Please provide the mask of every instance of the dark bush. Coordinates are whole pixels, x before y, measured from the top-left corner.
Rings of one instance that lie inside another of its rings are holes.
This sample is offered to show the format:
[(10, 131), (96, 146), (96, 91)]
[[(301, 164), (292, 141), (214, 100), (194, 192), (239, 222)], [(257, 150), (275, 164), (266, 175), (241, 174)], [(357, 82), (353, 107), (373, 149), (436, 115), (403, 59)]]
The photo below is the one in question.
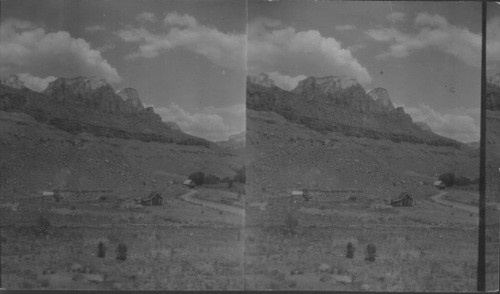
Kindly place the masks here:
[(348, 242), (346, 247), (347, 251), (346, 257), (349, 258), (353, 258), (354, 256), (355, 251), (356, 249), (354, 245), (350, 242)]
[(287, 216), (285, 222), (285, 224), (289, 234), (294, 235), (296, 235), (298, 226), (299, 224), (298, 219), (294, 216), (292, 212), (290, 211)]
[(439, 176), (439, 180), (441, 180), (445, 185), (449, 187), (449, 186), (453, 186), (455, 182), (455, 175), (452, 173), (449, 172), (442, 174)]
[(236, 174), (233, 178), (233, 179), (235, 182), (246, 183), (246, 167), (244, 166), (237, 170), (236, 169)]
[(127, 258), (127, 251), (128, 249), (126, 245), (122, 243), (119, 243), (116, 249), (116, 259), (120, 261), (125, 261)]
[(198, 186), (203, 185), (205, 180), (205, 175), (203, 172), (197, 171), (199, 172), (194, 172), (190, 174), (188, 178), (193, 181), (194, 184)]
[(221, 179), (215, 175), (209, 174), (204, 177), (204, 184), (216, 184), (220, 183)]
[(50, 220), (42, 215), (38, 218), (37, 223), (37, 233), (44, 236), (48, 234), (48, 229), (50, 226)]
[(472, 183), (471, 179), (468, 178), (463, 176), (460, 176), (456, 178), (454, 182), (454, 185), (459, 186), (467, 186), (471, 184)]
[(98, 251), (97, 255), (99, 258), (103, 258), (105, 257), (105, 253), (107, 248), (106, 247), (102, 241), (101, 240), (98, 244)]
[(375, 245), (371, 243), (369, 244), (368, 244), (366, 248), (366, 252), (365, 259), (369, 261), (375, 261), (376, 255), (376, 250), (377, 250)]

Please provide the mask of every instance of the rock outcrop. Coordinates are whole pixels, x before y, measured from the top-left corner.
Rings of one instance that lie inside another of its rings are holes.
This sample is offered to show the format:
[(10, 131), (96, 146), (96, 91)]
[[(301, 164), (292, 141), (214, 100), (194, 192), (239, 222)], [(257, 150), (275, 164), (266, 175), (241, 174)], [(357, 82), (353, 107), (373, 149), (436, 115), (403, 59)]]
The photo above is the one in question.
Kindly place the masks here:
[(21, 89), (26, 88), (24, 82), (19, 79), (17, 75), (11, 75), (8, 77), (1, 77), (0, 80), (0, 84), (6, 87), (8, 87), (16, 89)]
[(255, 76), (248, 76), (247, 79), (247, 83), (256, 84), (265, 87), (270, 88), (275, 87), (275, 84), (273, 80), (269, 78), (269, 76), (268, 75), (264, 73), (260, 73), (259, 75)]
[(486, 108), (490, 110), (499, 111), (500, 109), (500, 73), (497, 74), (489, 77), (488, 78), (486, 86)]
[(368, 95), (360, 84), (350, 79), (329, 76), (324, 78), (309, 77), (301, 81), (293, 91), (287, 91), (280, 88), (263, 86), (259, 83), (251, 83), (262, 79), (251, 77), (247, 79), (247, 108), (259, 111), (271, 111), (279, 114), (289, 121), (302, 124), (314, 130), (324, 133), (338, 132), (350, 136), (378, 139), (388, 139), (395, 142), (407, 142), (432, 145), (460, 147), (461, 143), (423, 130), (413, 122), (411, 117), (405, 113), (402, 107), (394, 108), (386, 90), (382, 89), (377, 90)]
[(27, 113), (38, 121), (52, 125), (60, 129), (73, 134), (85, 132), (99, 136), (129, 139), (137, 139), (143, 141), (152, 141), (185, 145), (197, 145), (209, 148), (216, 145), (206, 140), (183, 133), (176, 123), (170, 122), (164, 123), (159, 115), (155, 113), (152, 107), (144, 108), (136, 89), (127, 88), (117, 93), (105, 80), (82, 77), (72, 78), (60, 78), (51, 82), (45, 90), (39, 93), (26, 88), (20, 88), (15, 77), (11, 77), (5, 83), (2, 79), (2, 88), (0, 94), (0, 110), (22, 112)]

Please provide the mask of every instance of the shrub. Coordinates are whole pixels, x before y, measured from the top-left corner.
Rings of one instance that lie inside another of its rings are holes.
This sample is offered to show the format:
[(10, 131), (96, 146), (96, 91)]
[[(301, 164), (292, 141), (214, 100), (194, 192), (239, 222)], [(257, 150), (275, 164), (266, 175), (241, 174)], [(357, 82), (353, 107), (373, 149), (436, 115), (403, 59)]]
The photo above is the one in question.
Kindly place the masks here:
[(298, 226), (299, 224), (298, 219), (293, 215), (291, 211), (290, 211), (287, 216), (285, 222), (286, 227), (288, 231), (291, 235), (296, 235)]
[(194, 184), (198, 186), (203, 185), (203, 184), (205, 180), (205, 175), (203, 172), (197, 171), (199, 172), (194, 172), (190, 174), (188, 178), (194, 182)]
[(347, 244), (347, 248), (346, 246), (347, 252), (346, 257), (349, 258), (353, 258), (354, 256), (355, 251), (356, 249), (354, 245), (349, 241)]
[(216, 184), (220, 183), (221, 179), (215, 175), (209, 174), (204, 177), (204, 184)]
[(453, 186), (455, 182), (455, 175), (452, 173), (449, 172), (442, 174), (439, 176), (439, 180), (440, 180), (447, 186)]
[(42, 215), (38, 218), (37, 222), (38, 232), (38, 233), (42, 235), (47, 235), (48, 233), (48, 229), (50, 226), (50, 220)]
[(98, 244), (98, 251), (97, 255), (99, 258), (103, 258), (105, 257), (105, 253), (107, 248), (106, 247), (102, 241), (101, 240)]
[(371, 243), (367, 245), (366, 250), (366, 254), (365, 259), (369, 261), (375, 261), (376, 255), (376, 250), (377, 250), (375, 245)]
[(234, 181), (237, 182), (242, 183), (246, 183), (246, 167), (244, 166), (239, 169), (235, 170), (236, 174), (233, 178)]
[(125, 261), (127, 258), (127, 250), (128, 250), (127, 246), (123, 243), (119, 243), (116, 249), (116, 259), (120, 261)]
[(454, 182), (454, 185), (461, 186), (467, 186), (471, 184), (472, 182), (469, 178), (462, 176), (460, 176), (456, 178)]

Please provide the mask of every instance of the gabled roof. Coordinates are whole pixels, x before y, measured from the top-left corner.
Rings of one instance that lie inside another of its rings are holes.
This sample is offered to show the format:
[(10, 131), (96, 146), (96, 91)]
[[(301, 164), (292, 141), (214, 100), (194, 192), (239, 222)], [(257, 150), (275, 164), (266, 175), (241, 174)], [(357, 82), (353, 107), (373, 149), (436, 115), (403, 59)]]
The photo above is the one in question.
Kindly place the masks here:
[(157, 195), (163, 198), (160, 193), (156, 192), (150, 192), (150, 194), (140, 199), (143, 200), (150, 200), (154, 198), (155, 196), (156, 195)]
[(391, 201), (398, 201), (402, 199), (407, 196), (411, 198), (412, 199), (413, 199), (412, 195), (410, 193), (406, 192), (402, 192), (397, 196), (395, 196), (391, 198)]

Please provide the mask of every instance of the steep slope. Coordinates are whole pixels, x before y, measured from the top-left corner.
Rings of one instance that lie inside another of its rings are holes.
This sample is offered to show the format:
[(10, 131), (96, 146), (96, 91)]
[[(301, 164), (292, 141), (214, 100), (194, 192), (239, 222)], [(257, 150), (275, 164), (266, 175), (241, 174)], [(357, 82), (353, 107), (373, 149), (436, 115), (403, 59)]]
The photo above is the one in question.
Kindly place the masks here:
[(343, 82), (335, 77), (328, 77), (315, 84), (316, 78), (307, 78), (291, 92), (283, 90), (269, 83), (267, 87), (247, 81), (247, 153), (250, 158), (247, 174), (250, 184), (249, 196), (263, 190), (273, 193), (281, 193), (291, 189), (309, 188), (328, 189), (363, 189), (373, 192), (375, 197), (383, 197), (384, 191), (391, 190), (411, 189), (433, 181), (440, 173), (449, 172), (475, 179), (479, 176), (479, 153), (463, 144), (421, 129), (401, 108), (391, 108), (386, 91), (380, 88), (368, 95), (360, 85), (349, 80)]
[(128, 88), (117, 93), (105, 81), (85, 78), (63, 79), (54, 80), (42, 94), (31, 90), (11, 78), (0, 85), (0, 167), (0, 195), (7, 197), (27, 196), (42, 189), (115, 189), (119, 190), (150, 189), (167, 185), (168, 181), (185, 179), (191, 172), (200, 171), (222, 177), (231, 177), (244, 163), (243, 158), (218, 146), (212, 142), (183, 133), (175, 123), (164, 123), (151, 107), (144, 108), (136, 90)]
[(197, 145), (209, 148), (217, 146), (206, 140), (183, 133), (175, 123), (164, 123), (159, 115), (155, 113), (152, 107), (144, 108), (139, 98), (136, 90), (128, 88), (117, 94), (112, 87), (103, 80), (92, 79), (81, 77), (68, 79), (60, 78), (50, 83), (41, 94), (26, 88), (14, 88), (2, 83), (0, 87), (0, 110), (8, 111), (23, 112), (28, 114), (40, 122), (47, 123), (67, 132), (74, 133), (85, 132), (100, 136), (161, 142), (174, 143), (184, 145)]
[(265, 86), (253, 82), (254, 78), (247, 78), (247, 108), (259, 111), (272, 111), (281, 115), (289, 121), (296, 122), (322, 133), (338, 132), (350, 136), (378, 139), (388, 139), (394, 142), (405, 142), (418, 143), (439, 146), (451, 146), (455, 148), (462, 148), (463, 144), (448, 138), (441, 137), (433, 133), (423, 131), (418, 125), (414, 124), (411, 117), (400, 107), (391, 110), (389, 102), (385, 99), (374, 100), (370, 95), (366, 94), (362, 86), (354, 81), (331, 76), (324, 78), (309, 77), (299, 82), (297, 88), (290, 92), (279, 88), (273, 85)]

